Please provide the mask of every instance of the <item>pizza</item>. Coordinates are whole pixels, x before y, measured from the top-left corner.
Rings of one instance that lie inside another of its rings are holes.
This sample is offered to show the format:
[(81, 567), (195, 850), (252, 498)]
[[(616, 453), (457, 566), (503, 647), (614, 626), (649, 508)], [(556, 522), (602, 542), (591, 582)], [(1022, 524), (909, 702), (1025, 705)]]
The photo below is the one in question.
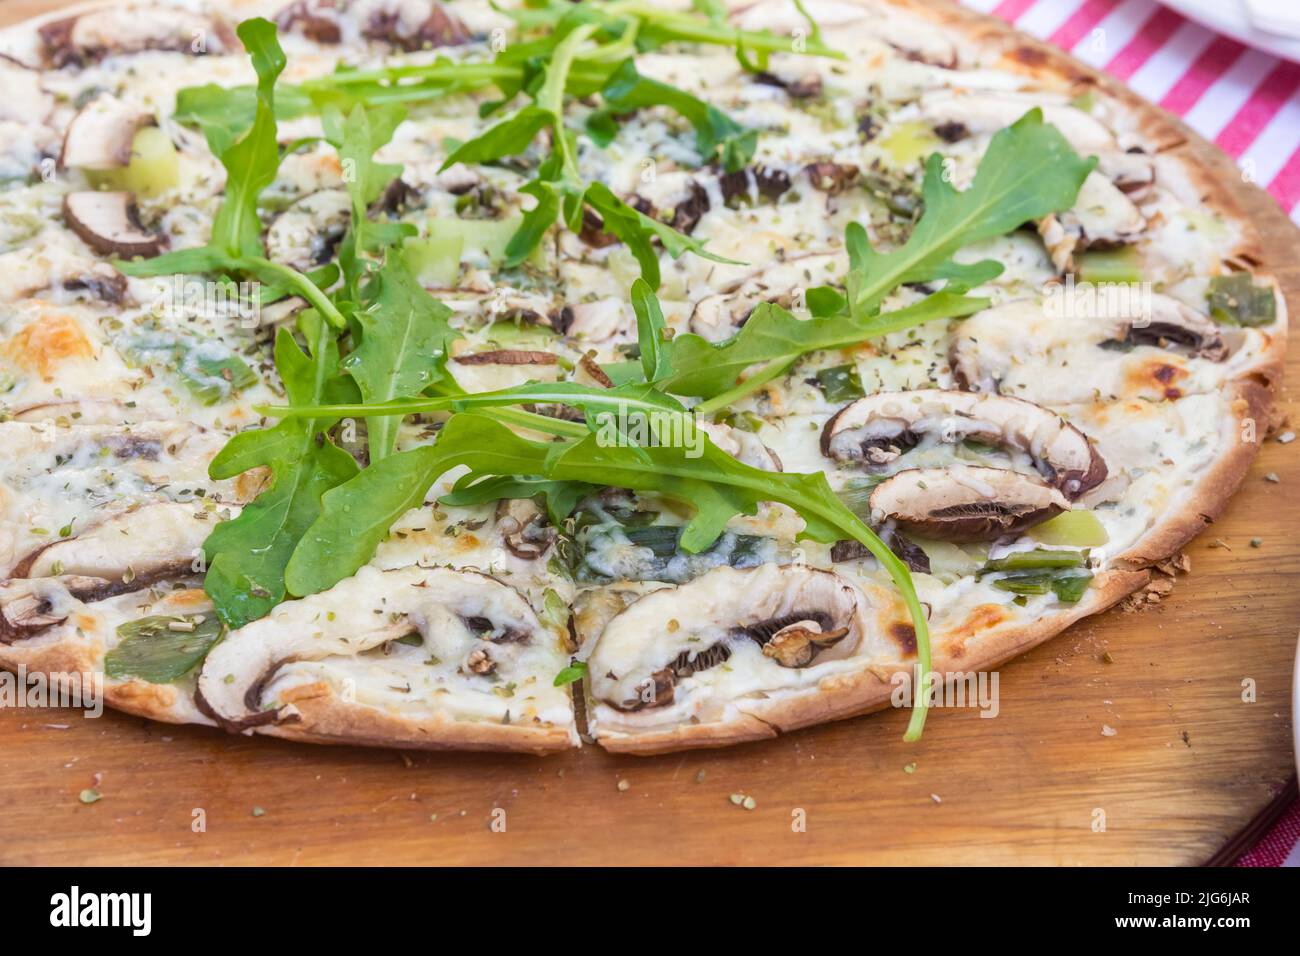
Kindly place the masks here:
[(319, 743), (546, 753), (588, 744), (640, 754), (746, 742), (899, 704), (900, 687), (918, 736), (931, 696), (947, 682), (1000, 664), (1145, 586), (1225, 506), (1268, 430), (1285, 347), (1286, 307), (1250, 224), (1169, 119), (1059, 54), (974, 14), (912, 0), (532, 1), (510, 7), (477, 0), (138, 0), (69, 8), (0, 33), (0, 403), (0, 666), (30, 674), (94, 674), (111, 706), (150, 718)]

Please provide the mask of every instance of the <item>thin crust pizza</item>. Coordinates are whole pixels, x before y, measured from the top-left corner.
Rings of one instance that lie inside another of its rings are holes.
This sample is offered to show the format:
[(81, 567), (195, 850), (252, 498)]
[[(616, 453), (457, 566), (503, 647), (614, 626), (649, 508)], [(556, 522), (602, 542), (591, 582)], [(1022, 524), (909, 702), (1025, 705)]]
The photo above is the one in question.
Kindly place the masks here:
[(593, 741), (608, 750), (644, 754), (762, 739), (908, 701), (915, 739), (936, 681), (998, 665), (1140, 588), (1226, 505), (1268, 429), (1285, 346), (1286, 301), (1262, 266), (1256, 233), (1169, 119), (1064, 57), (976, 14), (913, 0), (759, 0), (751, 3), (534, 0), (509, 8), (479, 0), (141, 0), (79, 6), (0, 32), (0, 402), (0, 666), (97, 675), (109, 705), (151, 718), (319, 743), (548, 753)]

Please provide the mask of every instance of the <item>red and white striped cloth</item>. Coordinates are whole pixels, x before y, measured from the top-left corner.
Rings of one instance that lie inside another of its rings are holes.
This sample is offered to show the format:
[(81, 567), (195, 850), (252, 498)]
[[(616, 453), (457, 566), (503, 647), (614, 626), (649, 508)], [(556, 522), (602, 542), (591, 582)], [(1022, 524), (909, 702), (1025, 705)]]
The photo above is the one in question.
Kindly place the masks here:
[(1078, 58), (1124, 81), (1138, 94), (1178, 116), (1236, 160), (1245, 175), (1266, 188), (1296, 223), (1300, 223), (1300, 65), (1254, 50), (1187, 19), (1153, 0), (961, 0), (965, 5), (1014, 23), (1018, 28), (1072, 52)]

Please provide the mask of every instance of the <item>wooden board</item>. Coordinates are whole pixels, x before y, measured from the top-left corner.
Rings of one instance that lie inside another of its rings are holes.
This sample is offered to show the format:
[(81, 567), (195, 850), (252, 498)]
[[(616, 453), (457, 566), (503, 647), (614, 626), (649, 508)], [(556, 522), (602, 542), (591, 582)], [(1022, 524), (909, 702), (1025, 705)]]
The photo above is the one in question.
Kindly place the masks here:
[[(646, 759), (612, 757), (595, 747), (553, 758), (415, 754), (306, 746), (161, 725), (114, 713), (92, 720), (61, 711), (0, 710), (0, 863), (15, 864), (920, 864), (1193, 864), (1209, 860), (1280, 797), (1293, 773), (1290, 693), (1300, 607), (1300, 445), (1269, 441), (1224, 518), (1188, 548), (1194, 569), (1161, 604), (1136, 615), (1116, 611), (1087, 621), (1000, 670), (1001, 709), (996, 719), (981, 719), (975, 710), (936, 710), (920, 744), (902, 743), (906, 714), (884, 713), (734, 749)], [(1300, 306), (1300, 235), (1265, 194), (1245, 185), (1235, 188), (1267, 238), (1268, 269), (1281, 277), (1294, 310)], [(58, 2), (0, 0), (0, 23), (14, 22)], [(1226, 182), (1241, 182), (1237, 170), (1210, 146), (1202, 149)], [(1287, 380), (1300, 384), (1300, 351), (1292, 344)], [(84, 806), (77, 794), (93, 784), (104, 799)], [(753, 796), (754, 810), (732, 804), (733, 793)], [(1242, 702), (1246, 679), (1255, 682), (1256, 702)], [(1093, 830), (1098, 811), (1105, 813), (1105, 832)], [(194, 832), (199, 810), (207, 829)]]

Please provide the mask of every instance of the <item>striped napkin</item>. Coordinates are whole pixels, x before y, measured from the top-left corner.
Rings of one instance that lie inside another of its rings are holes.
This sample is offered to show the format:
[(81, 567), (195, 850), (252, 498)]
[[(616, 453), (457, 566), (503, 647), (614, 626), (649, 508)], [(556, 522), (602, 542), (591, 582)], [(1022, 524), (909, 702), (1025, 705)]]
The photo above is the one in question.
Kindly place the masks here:
[(1300, 224), (1300, 65), (1265, 54), (1205, 28), (1152, 0), (961, 0), (966, 6), (1007, 20), (1026, 32), (1072, 52), (1078, 58), (1124, 81), (1138, 94), (1178, 116), (1233, 158), (1247, 177), (1266, 188), (1296, 223)]

